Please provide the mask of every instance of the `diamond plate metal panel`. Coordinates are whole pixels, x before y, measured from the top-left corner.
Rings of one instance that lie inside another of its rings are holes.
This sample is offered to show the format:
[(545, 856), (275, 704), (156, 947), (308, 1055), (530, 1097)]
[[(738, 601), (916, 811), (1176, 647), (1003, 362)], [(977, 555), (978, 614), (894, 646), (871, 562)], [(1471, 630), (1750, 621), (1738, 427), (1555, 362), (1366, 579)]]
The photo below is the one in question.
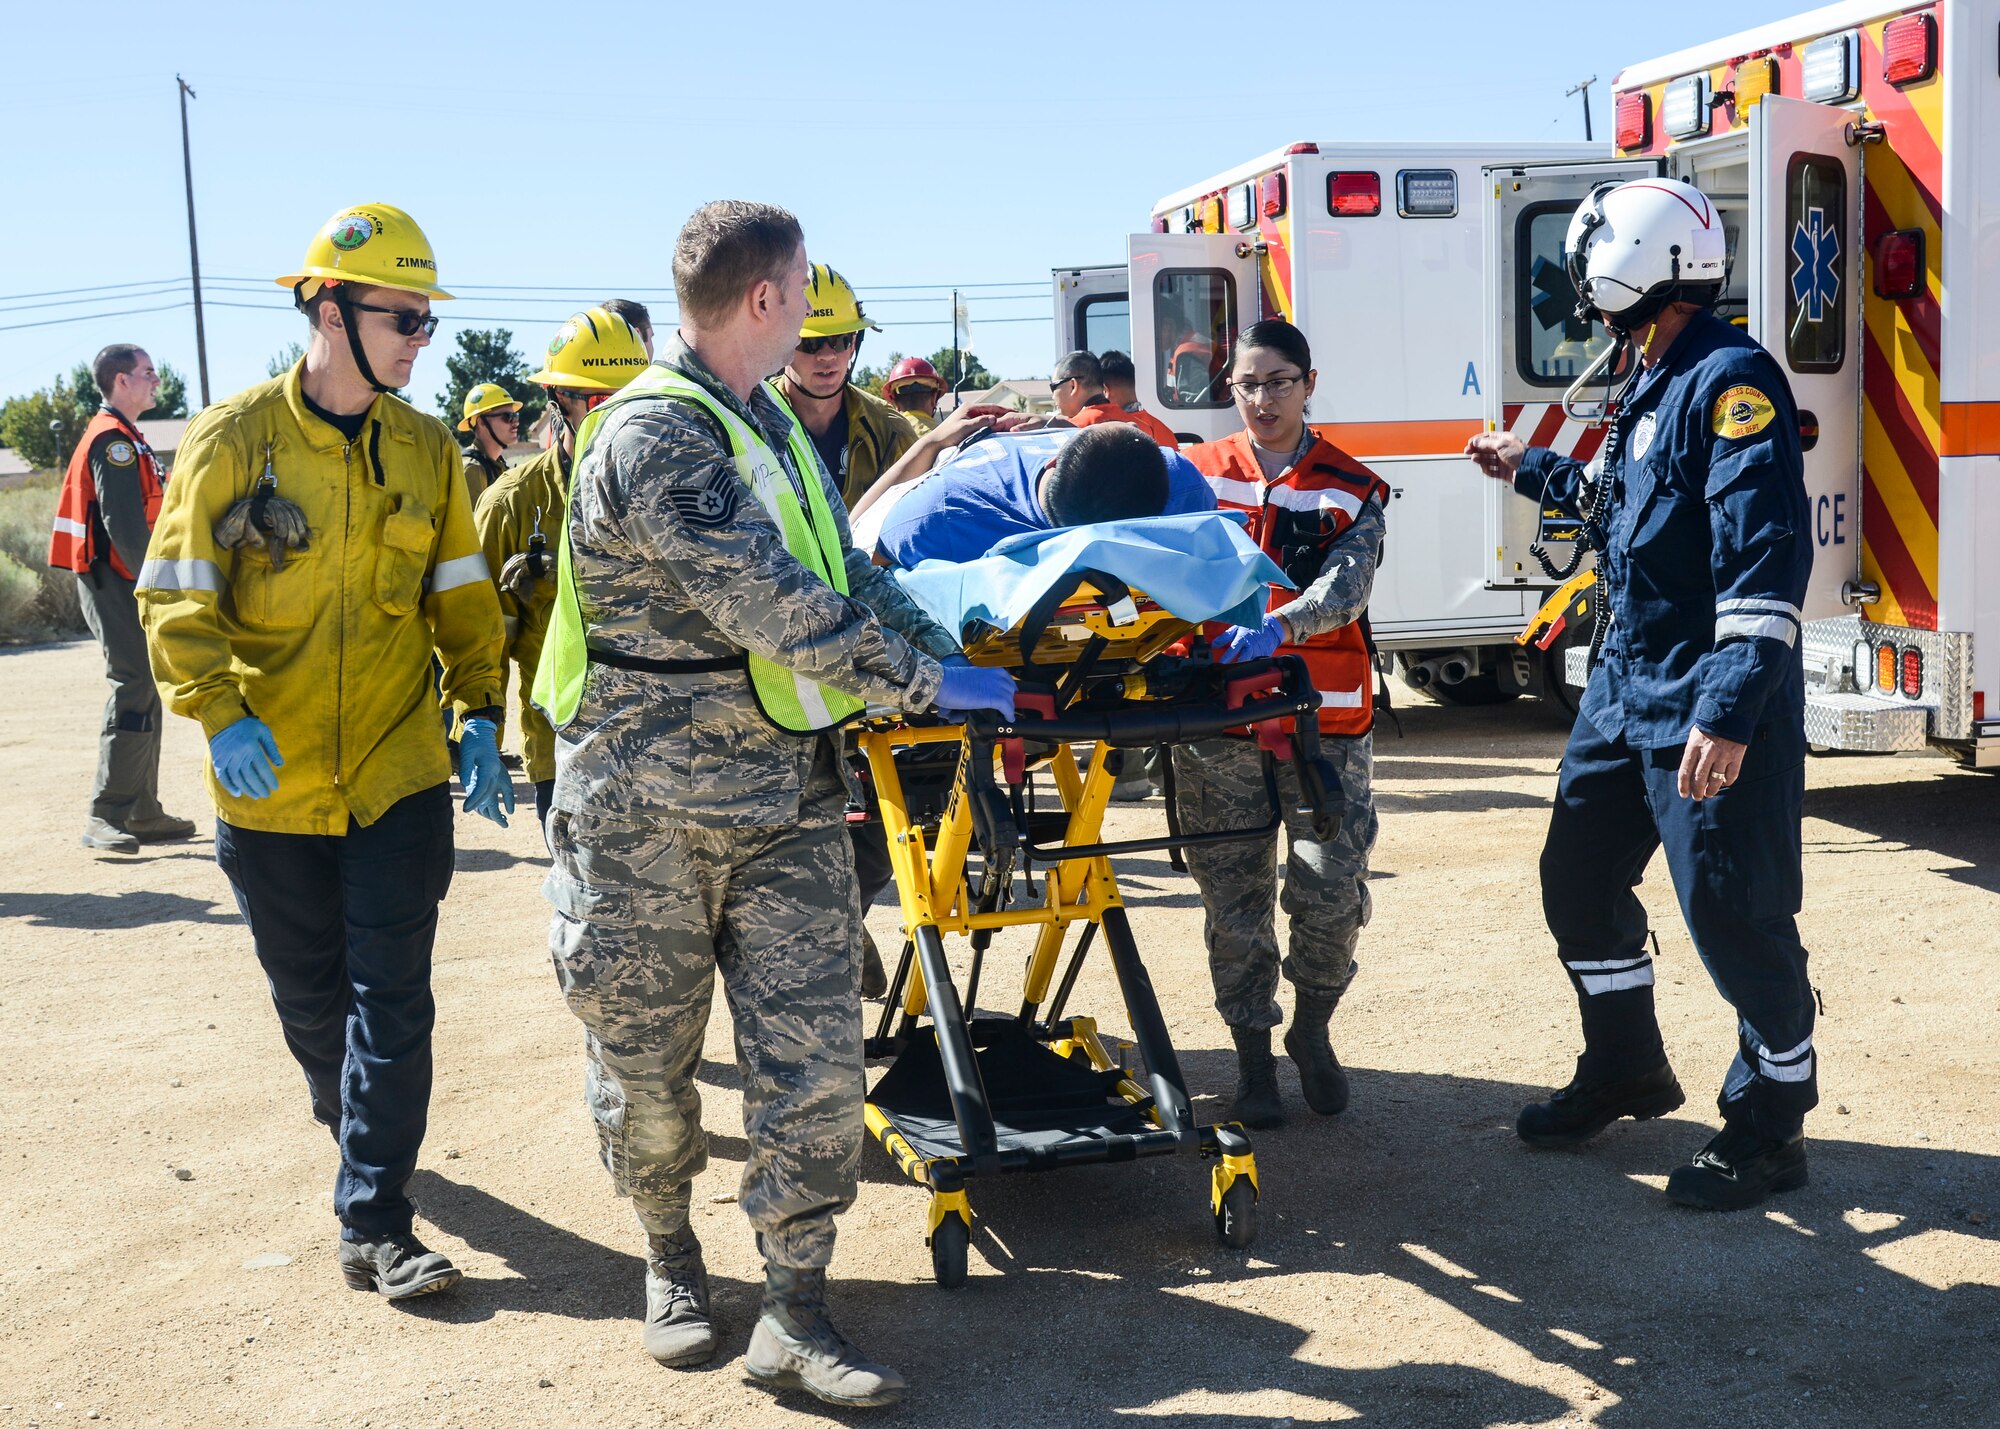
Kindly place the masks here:
[(1884, 753), (1926, 749), (1928, 742), (1928, 713), (1925, 706), (1852, 693), (1813, 694), (1807, 696), (1804, 726), (1808, 743), (1817, 747), (1851, 751)]

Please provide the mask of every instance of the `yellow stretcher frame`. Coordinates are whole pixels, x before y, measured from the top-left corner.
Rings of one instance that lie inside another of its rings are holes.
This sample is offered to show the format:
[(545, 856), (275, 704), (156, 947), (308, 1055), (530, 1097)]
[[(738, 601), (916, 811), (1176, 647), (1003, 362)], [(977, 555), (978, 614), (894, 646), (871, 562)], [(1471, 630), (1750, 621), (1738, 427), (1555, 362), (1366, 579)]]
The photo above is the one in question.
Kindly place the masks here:
[[(1063, 835), (1056, 845), (1023, 844), (1044, 867), (1038, 901), (982, 908), (967, 870), (977, 837), (973, 782), (1007, 770), (1005, 739), (1035, 740), (1036, 724), (1024, 718), (981, 733), (972, 724), (914, 725), (893, 717), (866, 720), (853, 733), (874, 784), (906, 938), (873, 1050), (896, 1041), (887, 1031), (899, 1012), (905, 1046), (919, 1019), (929, 1015), (959, 1126), (961, 1155), (925, 1157), (870, 1095), (863, 1114), (868, 1129), (910, 1180), (931, 1190), (926, 1232), (939, 1284), (963, 1284), (972, 1219), (965, 1182), (981, 1175), (1184, 1150), (1212, 1157), (1209, 1209), (1225, 1245), (1246, 1247), (1254, 1236), (1260, 1182), (1248, 1138), (1238, 1124), (1197, 1125), (1160, 1012), (1131, 936), (1103, 826), (1114, 783), (1111, 744), (1100, 738), (1083, 761), (1064, 737), (1016, 754), (1015, 778), (1037, 768), (1051, 780), (1063, 814)], [(944, 936), (975, 938), (975, 959), (965, 995), (973, 995), (985, 942), (1000, 930), (1019, 926), (1037, 930), (1023, 979), (1020, 1021), (1058, 1056), (1083, 1061), (1098, 1073), (1116, 1074), (1113, 1090), (1152, 1127), (1114, 1155), (1083, 1139), (1070, 1154), (1015, 1155), (978, 1133), (979, 1083), (963, 1002), (942, 950)], [(1193, 628), (1139, 595), (1114, 591), (1111, 600), (1087, 580), (1057, 606), (1025, 655), (1017, 632), (990, 632), (967, 643), (975, 664), (1023, 666), (1046, 679), (1055, 667), (1086, 666), (1128, 706), (1165, 700), (1143, 668)], [(1134, 1027), (1134, 1042), (1109, 1047), (1092, 1017), (1057, 1018), (1091, 940), (1102, 933)], [(896, 756), (900, 750), (956, 745), (957, 767), (942, 813), (929, 831), (913, 817)], [(1317, 756), (1316, 697), (1301, 663), (1283, 713), (1313, 727), (1309, 746)], [(1037, 1024), (1034, 1013), (1047, 1006), (1070, 928), (1086, 925), (1048, 1016)], [(1219, 836), (1262, 836), (1279, 819), (1274, 786), (1271, 826)], [(1134, 1049), (1145, 1058), (1144, 1076), (1127, 1064)], [(1176, 840), (1151, 840), (1147, 848), (1178, 846)], [(982, 868), (982, 881), (993, 878), (990, 860)]]

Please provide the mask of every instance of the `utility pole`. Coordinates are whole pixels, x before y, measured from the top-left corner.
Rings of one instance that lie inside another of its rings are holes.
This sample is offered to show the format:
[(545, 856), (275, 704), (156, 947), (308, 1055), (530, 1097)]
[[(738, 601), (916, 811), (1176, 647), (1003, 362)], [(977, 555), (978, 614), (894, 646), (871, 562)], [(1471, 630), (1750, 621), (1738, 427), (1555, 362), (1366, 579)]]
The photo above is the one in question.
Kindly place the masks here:
[(1597, 76), (1594, 75), (1565, 91), (1565, 97), (1581, 94), (1582, 98), (1586, 142), (1593, 141), (1591, 114), (1588, 99), (1588, 91), (1591, 85), (1597, 82)]
[(963, 366), (960, 355), (959, 340), (959, 292), (954, 288), (951, 300), (952, 350), (952, 371), (951, 375), (952, 391), (955, 399), (954, 410), (959, 403), (963, 372)]
[(184, 170), (193, 300), (196, 330), (198, 371), (202, 407), (210, 404), (210, 389), (205, 340), (205, 330), (192, 183), (187, 104), (189, 98), (197, 97), (181, 76), (177, 75), (183, 148)]

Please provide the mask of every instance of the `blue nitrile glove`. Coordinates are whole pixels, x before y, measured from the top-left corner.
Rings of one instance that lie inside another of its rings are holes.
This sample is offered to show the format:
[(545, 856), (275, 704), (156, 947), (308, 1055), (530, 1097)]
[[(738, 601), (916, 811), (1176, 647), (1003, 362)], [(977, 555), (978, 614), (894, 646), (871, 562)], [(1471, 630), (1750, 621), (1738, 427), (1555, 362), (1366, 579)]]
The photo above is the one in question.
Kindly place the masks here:
[(505, 828), (508, 823), (506, 815), (514, 812), (515, 800), (512, 780), (502, 766), (498, 746), (498, 729), (493, 721), (481, 717), (464, 720), (459, 741), (459, 776), (465, 791), (463, 808), (466, 812), (483, 815)]
[(1266, 615), (1260, 627), (1254, 631), (1238, 626), (1231, 626), (1215, 645), (1215, 658), (1221, 663), (1234, 663), (1265, 658), (1273, 654), (1286, 640), (1284, 628), (1276, 613)]
[(270, 797), (279, 786), (275, 769), (284, 765), (271, 729), (257, 717), (247, 715), (217, 733), (210, 741), (211, 760), (218, 780), (231, 796), (259, 799)]
[(1011, 721), (1015, 714), (1015, 679), (1006, 669), (974, 667), (963, 655), (946, 657), (943, 663), (943, 674), (933, 707), (936, 712), (947, 717), (961, 717), (967, 710), (984, 709), (999, 711)]

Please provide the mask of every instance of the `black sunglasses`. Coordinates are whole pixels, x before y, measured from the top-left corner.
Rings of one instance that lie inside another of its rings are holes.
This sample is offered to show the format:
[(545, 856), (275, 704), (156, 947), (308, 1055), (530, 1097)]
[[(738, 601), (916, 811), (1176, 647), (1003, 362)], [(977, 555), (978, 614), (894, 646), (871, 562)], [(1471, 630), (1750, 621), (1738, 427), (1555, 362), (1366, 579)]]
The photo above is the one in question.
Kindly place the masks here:
[(420, 332), (427, 337), (433, 336), (440, 320), (437, 316), (410, 310), (349, 301), (344, 305), (355, 310), (390, 315), (395, 319), (395, 329), (399, 336), (414, 337)]
[(798, 351), (810, 355), (829, 349), (840, 352), (848, 351), (855, 347), (861, 338), (858, 332), (837, 335), (806, 338), (801, 338), (797, 345)]

